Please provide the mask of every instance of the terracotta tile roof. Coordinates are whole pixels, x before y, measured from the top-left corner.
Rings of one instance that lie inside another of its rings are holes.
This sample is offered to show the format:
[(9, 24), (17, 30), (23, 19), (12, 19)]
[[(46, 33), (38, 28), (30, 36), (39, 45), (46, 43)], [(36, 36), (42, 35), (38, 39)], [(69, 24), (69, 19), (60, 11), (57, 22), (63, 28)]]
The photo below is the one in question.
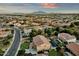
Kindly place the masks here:
[(0, 37), (6, 37), (7, 36), (9, 32), (5, 31), (5, 28), (0, 28)]
[(62, 40), (68, 40), (71, 39), (69, 40), (76, 38), (76, 37), (66, 33), (62, 33), (58, 34), (58, 37)]
[(77, 56), (79, 56), (79, 45), (75, 43), (71, 43), (67, 45), (66, 46), (71, 52)]
[(49, 43), (48, 39), (41, 35), (36, 35), (38, 36), (33, 37), (33, 41), (36, 46), (37, 44), (37, 46), (42, 44), (45, 43)]

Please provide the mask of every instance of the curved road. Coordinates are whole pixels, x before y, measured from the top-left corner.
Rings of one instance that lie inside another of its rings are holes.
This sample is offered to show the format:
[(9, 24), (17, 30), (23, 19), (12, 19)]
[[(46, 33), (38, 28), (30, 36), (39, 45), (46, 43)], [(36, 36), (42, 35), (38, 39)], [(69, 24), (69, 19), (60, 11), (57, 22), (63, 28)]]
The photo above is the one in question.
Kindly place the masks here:
[(11, 46), (5, 55), (6, 56), (15, 56), (18, 50), (20, 43), (21, 36), (20, 31), (18, 28), (14, 28), (15, 32), (15, 34), (13, 42)]

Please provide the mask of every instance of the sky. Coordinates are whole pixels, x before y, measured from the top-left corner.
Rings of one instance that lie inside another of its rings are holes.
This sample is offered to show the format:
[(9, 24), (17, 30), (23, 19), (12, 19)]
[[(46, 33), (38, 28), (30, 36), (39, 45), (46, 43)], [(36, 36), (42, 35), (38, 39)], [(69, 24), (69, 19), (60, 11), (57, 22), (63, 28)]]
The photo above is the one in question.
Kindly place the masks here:
[(49, 13), (79, 13), (79, 3), (0, 3), (0, 13), (30, 13), (34, 12), (41, 11)]

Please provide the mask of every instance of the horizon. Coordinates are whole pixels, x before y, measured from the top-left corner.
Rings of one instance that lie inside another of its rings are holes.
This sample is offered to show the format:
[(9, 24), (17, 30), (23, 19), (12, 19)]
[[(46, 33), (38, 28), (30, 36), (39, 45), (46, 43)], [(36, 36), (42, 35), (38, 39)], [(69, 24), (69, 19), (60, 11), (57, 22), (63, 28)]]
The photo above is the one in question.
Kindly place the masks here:
[(47, 13), (79, 13), (79, 3), (0, 3), (0, 14), (13, 13), (31, 13), (41, 11)]

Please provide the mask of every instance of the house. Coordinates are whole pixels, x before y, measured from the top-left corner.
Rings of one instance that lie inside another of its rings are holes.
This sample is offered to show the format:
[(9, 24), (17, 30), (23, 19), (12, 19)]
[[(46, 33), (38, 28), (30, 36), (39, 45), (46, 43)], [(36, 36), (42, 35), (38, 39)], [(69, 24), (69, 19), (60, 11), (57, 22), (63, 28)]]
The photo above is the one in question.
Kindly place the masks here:
[(78, 56), (79, 56), (79, 45), (75, 43), (71, 43), (67, 45), (66, 46), (66, 47), (73, 55)]
[(69, 43), (72, 42), (76, 42), (76, 37), (67, 33), (60, 33), (59, 35), (58, 33), (58, 38), (62, 41)]
[(50, 49), (51, 45), (52, 44), (50, 44), (48, 39), (41, 35), (36, 35), (38, 36), (33, 37), (33, 47), (36, 48), (37, 52)]
[(39, 26), (41, 24), (37, 23), (30, 23), (34, 26)]
[(41, 26), (33, 26), (34, 29), (38, 31), (39, 30), (43, 30), (43, 27)]
[(11, 32), (10, 31), (6, 31), (6, 28), (0, 28), (0, 41), (4, 38), (8, 36)]
[(28, 29), (24, 28), (24, 33), (28, 36), (31, 31), (32, 31), (32, 29)]

